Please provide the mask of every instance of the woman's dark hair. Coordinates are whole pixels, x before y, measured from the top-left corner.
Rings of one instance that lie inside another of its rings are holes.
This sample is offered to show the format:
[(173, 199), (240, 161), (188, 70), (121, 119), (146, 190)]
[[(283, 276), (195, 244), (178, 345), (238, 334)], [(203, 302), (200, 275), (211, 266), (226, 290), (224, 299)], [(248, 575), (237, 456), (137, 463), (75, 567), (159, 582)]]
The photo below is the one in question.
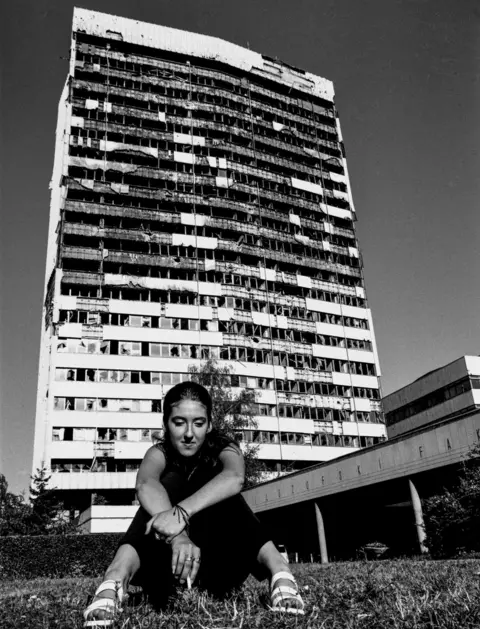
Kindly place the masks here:
[[(167, 427), (168, 420), (172, 411), (172, 407), (184, 400), (190, 400), (197, 401), (205, 406), (209, 423), (212, 423), (212, 399), (207, 389), (198, 383), (191, 381), (187, 381), (174, 386), (167, 393), (163, 402), (163, 421), (165, 430), (163, 436), (158, 439), (156, 446), (162, 450), (169, 461), (176, 462), (181, 458), (171, 444), (170, 437)], [(218, 460), (218, 454), (228, 446), (240, 453), (241, 451), (237, 442), (226, 434), (213, 427), (211, 431), (206, 436), (205, 441), (199, 453), (199, 459), (204, 463), (210, 464), (214, 465)]]
[(163, 421), (165, 428), (171, 414), (173, 405), (174, 406), (183, 400), (189, 400), (198, 401), (206, 407), (208, 421), (212, 422), (212, 399), (207, 389), (198, 383), (191, 381), (187, 381), (176, 385), (169, 390), (166, 395), (163, 402)]

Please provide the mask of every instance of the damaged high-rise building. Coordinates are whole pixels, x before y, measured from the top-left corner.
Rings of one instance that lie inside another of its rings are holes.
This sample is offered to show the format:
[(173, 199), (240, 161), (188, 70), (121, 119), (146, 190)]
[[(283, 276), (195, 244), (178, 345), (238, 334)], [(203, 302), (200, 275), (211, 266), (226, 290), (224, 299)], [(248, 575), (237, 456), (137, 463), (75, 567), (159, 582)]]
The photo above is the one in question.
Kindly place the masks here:
[(161, 422), (161, 401), (168, 387), (188, 378), (188, 367), (211, 357), (231, 369), (231, 385), (256, 391), (257, 428), (243, 433), (243, 440), (260, 443), (259, 455), (271, 471), (294, 469), (349, 453), (386, 438), (380, 401), (379, 364), (355, 231), (355, 215), (332, 82), (220, 39), (75, 8), (68, 75), (59, 108), (51, 199), (33, 467), (51, 467), (52, 483), (75, 510), (89, 506), (92, 492), (103, 494), (112, 503), (133, 504), (135, 471)]

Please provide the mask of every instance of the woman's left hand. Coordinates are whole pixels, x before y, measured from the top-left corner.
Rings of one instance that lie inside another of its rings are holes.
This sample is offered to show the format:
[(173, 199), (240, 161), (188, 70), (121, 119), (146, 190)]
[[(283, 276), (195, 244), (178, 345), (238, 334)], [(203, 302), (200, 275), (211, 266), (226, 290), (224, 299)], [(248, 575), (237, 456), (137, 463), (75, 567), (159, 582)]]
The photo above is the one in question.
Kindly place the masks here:
[(179, 512), (173, 508), (170, 509), (159, 513), (154, 516), (148, 521), (145, 534), (149, 534), (153, 528), (153, 530), (157, 539), (163, 539), (168, 543), (170, 543), (172, 539), (181, 533), (186, 527), (186, 522)]

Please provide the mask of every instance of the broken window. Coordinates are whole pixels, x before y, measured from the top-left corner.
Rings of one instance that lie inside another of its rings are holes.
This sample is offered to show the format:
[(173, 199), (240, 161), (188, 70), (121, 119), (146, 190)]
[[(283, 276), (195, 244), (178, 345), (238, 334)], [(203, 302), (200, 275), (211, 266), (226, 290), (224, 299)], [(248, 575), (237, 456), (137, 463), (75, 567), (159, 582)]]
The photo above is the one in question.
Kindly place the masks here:
[(100, 324), (100, 317), (99, 313), (88, 312), (87, 315), (87, 324), (93, 325), (98, 324)]
[(63, 428), (53, 428), (52, 431), (52, 441), (61, 441), (63, 440), (64, 430)]
[(107, 441), (108, 439), (108, 429), (106, 428), (98, 428), (97, 431), (97, 441)]
[(119, 342), (118, 347), (118, 351), (119, 355), (131, 355), (131, 343), (129, 342)]

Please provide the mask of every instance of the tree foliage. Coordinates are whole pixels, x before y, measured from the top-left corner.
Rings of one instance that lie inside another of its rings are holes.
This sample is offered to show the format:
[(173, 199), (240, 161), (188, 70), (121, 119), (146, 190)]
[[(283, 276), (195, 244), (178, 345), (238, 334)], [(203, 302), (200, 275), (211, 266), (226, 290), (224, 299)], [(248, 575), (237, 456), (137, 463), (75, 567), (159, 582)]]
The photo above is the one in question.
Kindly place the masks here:
[(37, 530), (34, 534), (62, 534), (68, 532), (71, 528), (68, 517), (66, 516), (63, 503), (57, 496), (55, 489), (49, 487), (51, 476), (45, 466), (37, 469), (35, 475), (31, 477), (32, 483), (30, 489), (30, 493), (34, 525)]
[(425, 525), (427, 537), (426, 543), (431, 554), (438, 557), (445, 557), (452, 556), (465, 552), (480, 551), (480, 443), (471, 449), (463, 468), (456, 486), (450, 489), (446, 489), (441, 493), (433, 496), (425, 501), (423, 505)]
[(8, 484), (4, 475), (0, 473), (0, 536), (17, 535), (25, 535), (29, 533), (31, 522), (31, 507), (25, 501), (23, 496), (16, 495), (8, 491)]
[[(227, 366), (220, 367), (215, 360), (209, 359), (199, 367), (190, 365), (189, 372), (192, 380), (204, 386), (209, 392), (212, 398), (213, 405), (212, 412), (212, 422), (214, 427), (224, 432), (236, 440), (241, 440), (241, 432), (246, 429), (256, 429), (256, 423), (254, 416), (255, 395), (253, 391), (242, 389), (236, 394), (231, 385), (231, 369)], [(265, 471), (265, 467), (258, 459), (259, 446), (249, 443), (242, 443), (242, 449), (245, 461), (245, 488), (262, 481)]]
[(65, 515), (63, 504), (56, 496), (54, 489), (49, 488), (50, 477), (46, 468), (42, 467), (36, 471), (35, 475), (31, 477), (32, 483), (30, 490), (31, 501), (27, 503), (22, 495), (16, 495), (8, 491), (8, 484), (4, 475), (0, 474), (0, 536), (23, 535), (53, 535), (64, 534), (74, 529)]

